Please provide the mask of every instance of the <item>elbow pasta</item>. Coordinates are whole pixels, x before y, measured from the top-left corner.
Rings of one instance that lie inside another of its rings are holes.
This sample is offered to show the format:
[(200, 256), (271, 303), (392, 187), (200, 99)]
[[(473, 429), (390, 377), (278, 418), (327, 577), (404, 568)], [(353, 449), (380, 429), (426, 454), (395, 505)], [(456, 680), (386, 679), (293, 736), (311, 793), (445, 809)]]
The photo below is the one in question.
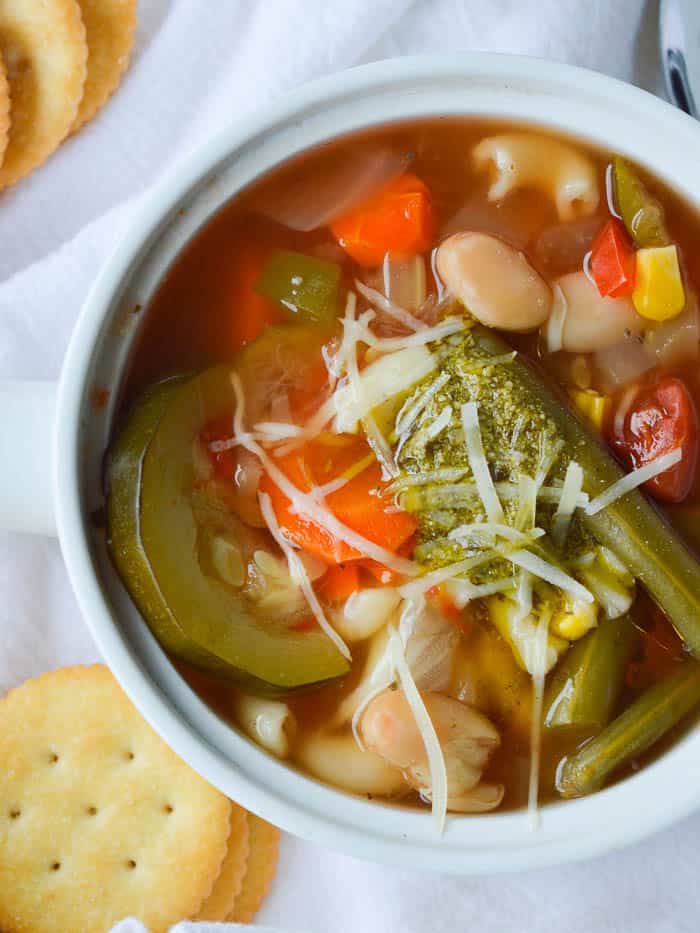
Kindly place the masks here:
[(244, 732), (257, 743), (279, 758), (285, 758), (289, 756), (297, 728), (296, 718), (286, 703), (240, 693), (234, 701), (236, 718)]
[(572, 146), (538, 134), (513, 132), (485, 138), (473, 149), (473, 158), (477, 170), (492, 170), (494, 178), (488, 192), (489, 201), (499, 201), (512, 191), (522, 188), (534, 188), (551, 197), (556, 207), (560, 220), (568, 222), (578, 217), (591, 215), (598, 206), (600, 195), (594, 164), (591, 159)]

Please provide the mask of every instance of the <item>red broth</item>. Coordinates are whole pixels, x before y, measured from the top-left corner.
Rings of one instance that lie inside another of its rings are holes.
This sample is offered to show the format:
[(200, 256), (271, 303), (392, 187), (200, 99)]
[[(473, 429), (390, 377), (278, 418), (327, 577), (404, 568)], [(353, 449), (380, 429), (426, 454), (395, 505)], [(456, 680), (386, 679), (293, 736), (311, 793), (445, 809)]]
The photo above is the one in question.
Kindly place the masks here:
[[(358, 275), (378, 284), (377, 273), (360, 267), (343, 249), (327, 226), (301, 233), (268, 219), (281, 192), (308, 188), (341, 161), (363, 160), (373, 148), (385, 147), (404, 156), (410, 172), (422, 180), (430, 193), (436, 221), (431, 250), (452, 233), (469, 230), (495, 235), (522, 252), (534, 269), (547, 281), (581, 270), (592, 240), (610, 216), (605, 185), (606, 170), (614, 154), (593, 150), (575, 141), (568, 143), (591, 160), (601, 195), (598, 207), (586, 216), (563, 222), (552, 198), (528, 184), (495, 203), (488, 200), (489, 174), (475, 169), (470, 153), (481, 139), (497, 134), (523, 131), (522, 127), (442, 117), (386, 127), (336, 140), (289, 161), (244, 190), (221, 209), (176, 259), (147, 309), (139, 340), (130, 362), (123, 409), (125, 416), (143, 391), (162, 379), (231, 361), (265, 329), (294, 319), (282, 305), (254, 291), (263, 267), (273, 250), (292, 250), (339, 264), (341, 289), (352, 289)], [(492, 624), (480, 600), (469, 604), (455, 624), (459, 642), (449, 684), (450, 695), (476, 704), (500, 732), (500, 745), (486, 766), (481, 780), (504, 785), (502, 809), (526, 805), (531, 761), (532, 682), (515, 658), (512, 648)], [(688, 655), (672, 626), (639, 586), (634, 620), (642, 634), (629, 661), (614, 712), (622, 711), (644, 688), (672, 674)], [(541, 365), (547, 379), (565, 390), (597, 392), (618, 404), (627, 386), (611, 386), (609, 376), (592, 353), (548, 353), (541, 335), (510, 335), (512, 344)], [(368, 641), (353, 643), (351, 672), (332, 683), (285, 696), (303, 738), (326, 728), (362, 677)], [(678, 245), (687, 294), (700, 285), (700, 255), (695, 247), (700, 221), (694, 208), (641, 169), (638, 173), (650, 195), (662, 202), (670, 240)], [(556, 798), (555, 775), (559, 764), (593, 734), (589, 729), (543, 730), (539, 800)], [(700, 547), (700, 482), (696, 471), (690, 492), (681, 504), (659, 505), (693, 547)], [(198, 691), (234, 723), (237, 688), (182, 665), (181, 669)], [(681, 360), (637, 377), (643, 384), (669, 374), (682, 380), (696, 406), (700, 404), (700, 376), (696, 346)], [(613, 777), (622, 777), (671, 742), (686, 720), (648, 753), (624, 764)], [(423, 806), (415, 789), (408, 785), (389, 797)], [(430, 263), (431, 249), (425, 252), (428, 294), (439, 291)], [(608, 409), (602, 427), (607, 435), (612, 429), (612, 415)], [(289, 761), (307, 771), (293, 747)], [(350, 723), (345, 721), (341, 733), (347, 737)]]

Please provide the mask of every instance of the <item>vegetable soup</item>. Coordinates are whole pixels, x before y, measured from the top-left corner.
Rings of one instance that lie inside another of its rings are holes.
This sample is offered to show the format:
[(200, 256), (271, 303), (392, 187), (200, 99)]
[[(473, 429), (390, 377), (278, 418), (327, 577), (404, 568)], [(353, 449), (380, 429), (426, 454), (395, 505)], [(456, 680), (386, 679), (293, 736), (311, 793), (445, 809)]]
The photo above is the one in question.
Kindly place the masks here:
[(586, 795), (641, 766), (693, 720), (700, 696), (700, 567), (692, 547), (700, 542), (696, 399), (700, 398), (697, 217), (674, 193), (623, 158), (527, 127), (435, 118), (335, 140), (276, 169), (230, 201), (182, 252), (149, 305), (131, 362), (119, 424), (107, 460), (109, 538), (113, 559), (144, 620), (202, 695), (265, 750), (320, 780), (359, 795), (431, 808), (439, 827), (447, 814), (485, 812)]

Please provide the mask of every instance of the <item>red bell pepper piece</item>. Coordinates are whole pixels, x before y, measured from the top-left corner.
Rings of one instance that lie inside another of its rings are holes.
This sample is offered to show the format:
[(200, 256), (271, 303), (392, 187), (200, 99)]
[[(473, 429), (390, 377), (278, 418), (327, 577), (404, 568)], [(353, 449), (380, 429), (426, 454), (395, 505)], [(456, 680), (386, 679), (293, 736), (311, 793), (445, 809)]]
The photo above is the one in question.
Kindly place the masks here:
[(617, 297), (633, 294), (635, 279), (636, 255), (630, 238), (623, 224), (615, 218), (611, 218), (603, 227), (594, 240), (591, 249), (590, 270), (602, 297)]

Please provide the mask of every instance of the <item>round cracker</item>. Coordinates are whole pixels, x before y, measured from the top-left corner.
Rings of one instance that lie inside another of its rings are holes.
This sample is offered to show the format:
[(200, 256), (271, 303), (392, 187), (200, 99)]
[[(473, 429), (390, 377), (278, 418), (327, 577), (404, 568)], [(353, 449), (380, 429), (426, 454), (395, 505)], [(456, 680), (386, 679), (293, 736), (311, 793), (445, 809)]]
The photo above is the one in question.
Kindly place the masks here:
[(4, 933), (60, 933), (74, 929), (86, 933), (103, 933), (124, 916), (137, 916), (152, 933), (163, 933), (175, 922), (196, 913), (211, 891), (226, 853), (230, 821), (230, 802), (179, 759), (141, 717), (106, 668), (99, 666), (66, 668), (30, 680), (0, 700), (0, 926)]
[(0, 54), (0, 166), (2, 163), (8, 140), (9, 129), (10, 125), (10, 103), (9, 90), (4, 63)]
[(58, 146), (68, 133), (77, 114), (86, 74), (87, 46), (84, 27), (77, 0), (0, 0), (0, 52), (4, 60), (10, 87), (11, 121), (8, 144), (0, 171), (0, 189), (16, 182), (42, 163)]
[(247, 817), (249, 824), (249, 843), (250, 853), (241, 891), (234, 903), (233, 910), (227, 919), (232, 922), (250, 923), (260, 907), (269, 890), (275, 875), (278, 858), (280, 830), (253, 814), (248, 812)]
[(128, 66), (134, 40), (138, 0), (78, 0), (81, 9), (88, 44), (87, 75), (82, 99), (71, 129), (75, 133), (83, 124), (92, 119), (120, 84), (122, 77)]
[(233, 909), (235, 900), (241, 889), (244, 876), (246, 872), (249, 853), (249, 829), (246, 810), (232, 802), (230, 830), (227, 853), (222, 864), (221, 869), (210, 894), (202, 905), (194, 919), (200, 921), (220, 922), (226, 920)]

